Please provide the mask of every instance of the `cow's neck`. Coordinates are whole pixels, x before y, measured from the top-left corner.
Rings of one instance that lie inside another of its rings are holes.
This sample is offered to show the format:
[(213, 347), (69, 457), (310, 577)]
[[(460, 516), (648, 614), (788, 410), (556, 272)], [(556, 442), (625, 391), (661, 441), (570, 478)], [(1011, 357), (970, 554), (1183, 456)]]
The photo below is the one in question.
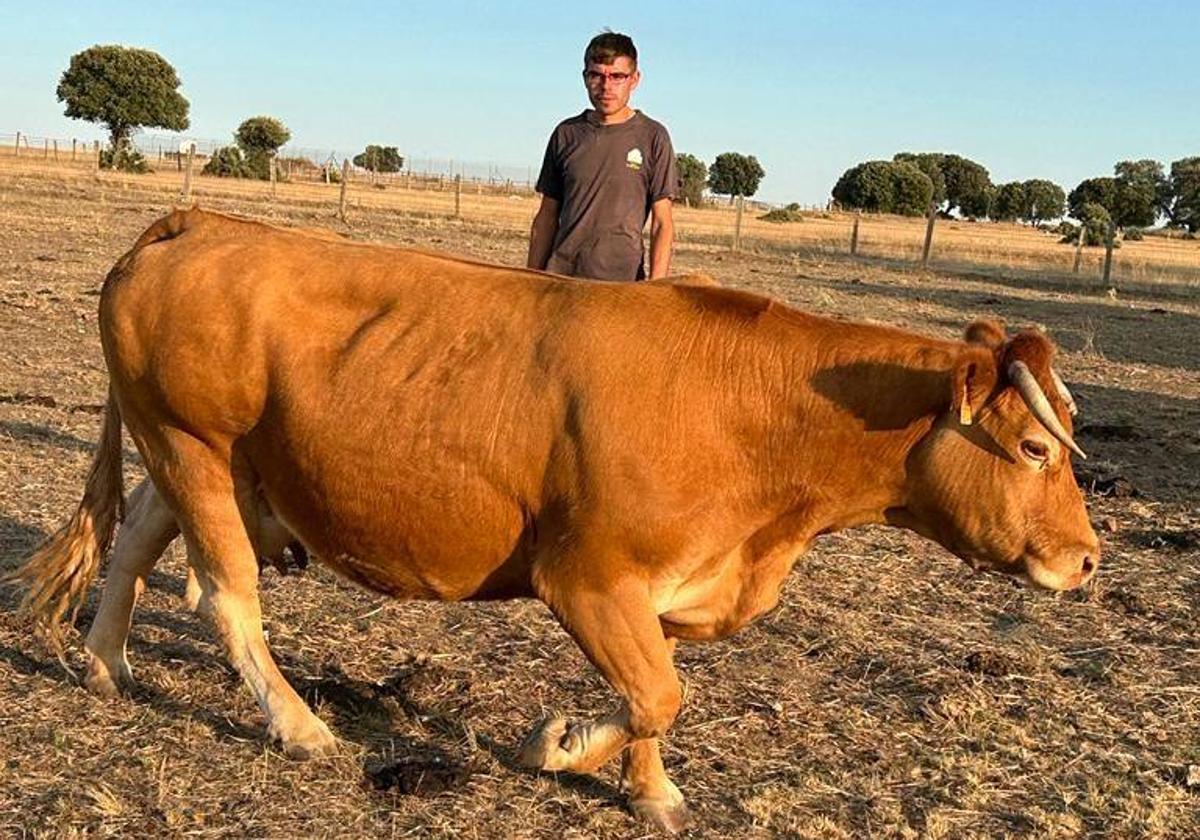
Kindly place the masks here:
[(889, 522), (905, 524), (907, 464), (909, 452), (929, 431), (938, 416), (949, 408), (951, 371), (962, 345), (919, 337), (884, 328), (816, 320), (800, 327), (802, 339), (793, 343), (781, 398), (788, 408), (783, 421), (767, 431), (778, 491), (792, 504), (792, 512), (812, 535), (860, 524)]

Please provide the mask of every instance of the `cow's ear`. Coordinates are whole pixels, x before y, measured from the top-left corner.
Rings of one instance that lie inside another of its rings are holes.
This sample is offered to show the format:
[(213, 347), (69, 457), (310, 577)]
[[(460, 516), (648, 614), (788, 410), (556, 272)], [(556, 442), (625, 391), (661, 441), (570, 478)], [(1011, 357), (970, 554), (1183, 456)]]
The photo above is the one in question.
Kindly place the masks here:
[(1004, 322), (996, 319), (982, 319), (970, 323), (965, 330), (964, 337), (966, 342), (996, 350), (1002, 347), (1006, 339), (1006, 328)]
[(961, 424), (970, 426), (975, 415), (982, 407), (997, 385), (998, 379), (998, 371), (995, 356), (991, 349), (976, 345), (966, 346), (956, 360), (951, 376), (952, 390), (951, 405)]

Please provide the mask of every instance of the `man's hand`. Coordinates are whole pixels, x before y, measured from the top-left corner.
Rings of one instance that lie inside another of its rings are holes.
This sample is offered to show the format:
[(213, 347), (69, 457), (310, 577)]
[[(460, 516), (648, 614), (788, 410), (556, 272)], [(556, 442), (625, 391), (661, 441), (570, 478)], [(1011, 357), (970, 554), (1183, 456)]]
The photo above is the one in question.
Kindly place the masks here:
[(668, 197), (654, 202), (651, 209), (650, 254), (649, 279), (653, 280), (669, 276), (674, 236), (674, 228), (672, 212), (672, 199)]
[(560, 201), (543, 195), (540, 206), (532, 224), (527, 262), (527, 267), (540, 270), (545, 269), (551, 255), (556, 234), (557, 234)]

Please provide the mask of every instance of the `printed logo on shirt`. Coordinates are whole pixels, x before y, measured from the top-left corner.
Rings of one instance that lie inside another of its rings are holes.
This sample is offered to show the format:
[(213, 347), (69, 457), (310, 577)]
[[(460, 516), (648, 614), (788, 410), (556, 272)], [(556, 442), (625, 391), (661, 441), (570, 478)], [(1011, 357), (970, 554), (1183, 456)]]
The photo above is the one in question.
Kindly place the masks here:
[(627, 153), (626, 163), (629, 168), (635, 171), (640, 170), (643, 164), (643, 157), (640, 149), (635, 147)]

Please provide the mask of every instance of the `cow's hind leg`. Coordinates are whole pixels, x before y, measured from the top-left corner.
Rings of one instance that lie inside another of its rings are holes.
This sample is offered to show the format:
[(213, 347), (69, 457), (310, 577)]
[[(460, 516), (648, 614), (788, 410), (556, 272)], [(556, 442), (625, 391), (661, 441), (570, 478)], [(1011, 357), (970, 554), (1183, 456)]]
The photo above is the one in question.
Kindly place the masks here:
[[(264, 561), (269, 561), (282, 574), (290, 566), (300, 569), (308, 568), (308, 555), (303, 546), (279, 520), (269, 513), (261, 511), (257, 525), (257, 537), (260, 571)], [(184, 599), (188, 611), (199, 612), (203, 591), (194, 569), (188, 565)], [(293, 561), (290, 565), (284, 555), (285, 550), (292, 552)]]
[(244, 517), (257, 516), (252, 486), (236, 488), (228, 466), (201, 444), (191, 439), (177, 439), (173, 445), (187, 455), (178, 459), (187, 467), (179, 473), (186, 476), (163, 491), (172, 502), (188, 546), (189, 558), (201, 590), (199, 612), (212, 620), (229, 658), (249, 686), (268, 721), (269, 734), (280, 741), (288, 755), (302, 759), (334, 752), (337, 742), (324, 723), (309, 708), (281, 674), (266, 645), (257, 590), (258, 566), (255, 551), (247, 532)]
[(624, 573), (615, 566), (601, 572), (604, 564), (555, 560), (534, 572), (537, 592), (624, 701), (619, 711), (595, 721), (568, 727), (560, 718), (545, 721), (524, 741), (517, 759), (527, 767), (553, 771), (592, 772), (627, 748), (631, 749), (624, 776), (632, 811), (666, 829), (677, 832), (687, 819), (681, 794), (665, 775), (655, 740), (664, 734), (677, 715), (681, 702), (681, 691), (672, 660), (673, 645), (664, 636), (644, 581), (634, 572)]
[(92, 693), (112, 697), (133, 681), (126, 654), (126, 646), (135, 604), (155, 563), (179, 532), (175, 517), (150, 480), (146, 479), (130, 494), (125, 521), (120, 527), (110, 558), (101, 601), (85, 642), (88, 661), (84, 684)]

